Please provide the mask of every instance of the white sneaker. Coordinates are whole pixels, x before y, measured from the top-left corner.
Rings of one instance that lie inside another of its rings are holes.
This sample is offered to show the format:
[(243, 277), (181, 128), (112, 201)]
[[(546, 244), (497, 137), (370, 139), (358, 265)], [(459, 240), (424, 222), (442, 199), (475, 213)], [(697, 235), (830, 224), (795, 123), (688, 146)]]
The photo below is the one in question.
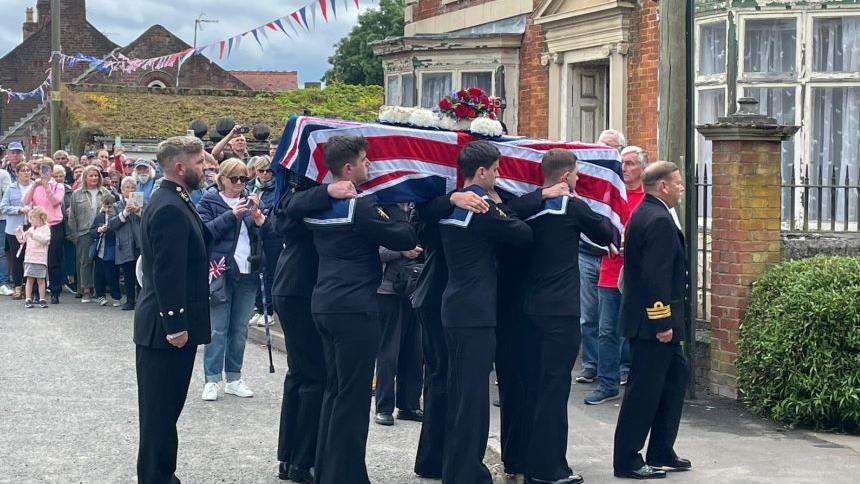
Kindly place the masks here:
[(85, 304), (93, 302), (90, 296), (84, 295), (81, 300), (81, 303)]
[(111, 306), (114, 307), (120, 307), (122, 304), (121, 299), (111, 299)]
[(204, 385), (204, 388), (202, 394), (202, 400), (207, 401), (216, 401), (218, 397), (219, 386), (217, 382), (209, 382)]
[(254, 394), (252, 390), (249, 389), (242, 379), (231, 382), (226, 382), (224, 390), (225, 394), (231, 394), (239, 397), (246, 398), (253, 397)]
[(99, 299), (98, 297), (97, 303), (101, 306), (106, 306), (108, 303), (108, 301), (106, 297), (100, 297)]
[(0, 285), (0, 295), (5, 296), (10, 296), (15, 293), (14, 292), (14, 291), (7, 286), (5, 285)]
[(249, 326), (259, 326), (262, 315), (260, 314), (255, 313), (249, 321)]

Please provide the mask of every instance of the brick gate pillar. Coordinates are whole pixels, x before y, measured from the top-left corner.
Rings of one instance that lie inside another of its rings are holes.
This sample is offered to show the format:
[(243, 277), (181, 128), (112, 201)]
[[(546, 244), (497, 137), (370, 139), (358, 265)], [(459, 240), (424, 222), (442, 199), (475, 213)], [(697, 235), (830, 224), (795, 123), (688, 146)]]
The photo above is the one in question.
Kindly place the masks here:
[(712, 191), (711, 332), (709, 385), (714, 394), (737, 398), (736, 371), (735, 365), (739, 324), (744, 314), (750, 285), (764, 270), (780, 261), (781, 221), (781, 142), (791, 138), (799, 127), (780, 125), (774, 119), (758, 114), (757, 101), (751, 98), (740, 98), (738, 111), (711, 124), (697, 126), (698, 131), (708, 140), (713, 141), (712, 168)]

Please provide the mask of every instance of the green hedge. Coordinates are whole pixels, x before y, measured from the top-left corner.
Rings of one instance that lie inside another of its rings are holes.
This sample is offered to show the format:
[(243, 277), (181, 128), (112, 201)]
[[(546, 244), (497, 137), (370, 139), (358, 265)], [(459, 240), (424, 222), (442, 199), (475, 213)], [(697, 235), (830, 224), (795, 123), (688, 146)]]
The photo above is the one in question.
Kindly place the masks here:
[(351, 85), (336, 83), (330, 83), (323, 89), (302, 89), (275, 94), (261, 94), (260, 98), (272, 98), (276, 105), (282, 108), (284, 112), (301, 114), (307, 108), (313, 116), (328, 118), (334, 118), (358, 121), (375, 121), (380, 107), (383, 103), (384, 92), (382, 86), (370, 85)]
[(744, 401), (755, 411), (780, 422), (856, 432), (860, 429), (860, 257), (819, 257), (783, 263), (767, 271), (753, 285), (746, 314), (740, 326), (737, 365), (739, 392)]

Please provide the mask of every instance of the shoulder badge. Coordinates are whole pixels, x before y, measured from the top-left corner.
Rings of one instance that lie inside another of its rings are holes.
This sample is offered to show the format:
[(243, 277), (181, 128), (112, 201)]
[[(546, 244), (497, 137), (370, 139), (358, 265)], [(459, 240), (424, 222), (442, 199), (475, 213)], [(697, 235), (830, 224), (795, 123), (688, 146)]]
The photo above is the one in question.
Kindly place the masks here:
[(645, 309), (649, 320), (654, 320), (663, 319), (671, 317), (671, 309), (670, 305), (663, 305), (662, 301), (657, 301), (653, 307)]
[(389, 215), (380, 207), (378, 206), (377, 205), (376, 210), (378, 214), (382, 219), (387, 221), (391, 219), (390, 218)]
[(507, 216), (504, 211), (499, 208), (498, 206), (494, 205), (494, 207), (497, 212), (498, 216), (502, 217), (503, 218), (507, 218)]

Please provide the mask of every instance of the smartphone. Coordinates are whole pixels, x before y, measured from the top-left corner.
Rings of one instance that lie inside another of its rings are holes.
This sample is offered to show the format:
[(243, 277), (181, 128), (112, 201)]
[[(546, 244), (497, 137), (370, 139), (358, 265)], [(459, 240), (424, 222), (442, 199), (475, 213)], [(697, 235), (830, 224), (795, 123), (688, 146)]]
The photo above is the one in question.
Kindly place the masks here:
[(40, 174), (42, 178), (46, 178), (50, 176), (51, 172), (51, 167), (46, 164), (42, 164), (40, 167)]
[(139, 207), (142, 207), (143, 205), (144, 200), (144, 196), (143, 192), (134, 192), (130, 194), (129, 202)]
[(121, 148), (122, 146), (122, 141), (121, 136), (116, 136), (114, 142), (114, 149)]
[(256, 205), (256, 204), (254, 200), (255, 199), (247, 198), (245, 202), (246, 206), (249, 210), (252, 210)]
[(238, 132), (242, 134), (246, 134), (250, 132), (250, 128), (246, 126), (244, 126), (240, 128)]

